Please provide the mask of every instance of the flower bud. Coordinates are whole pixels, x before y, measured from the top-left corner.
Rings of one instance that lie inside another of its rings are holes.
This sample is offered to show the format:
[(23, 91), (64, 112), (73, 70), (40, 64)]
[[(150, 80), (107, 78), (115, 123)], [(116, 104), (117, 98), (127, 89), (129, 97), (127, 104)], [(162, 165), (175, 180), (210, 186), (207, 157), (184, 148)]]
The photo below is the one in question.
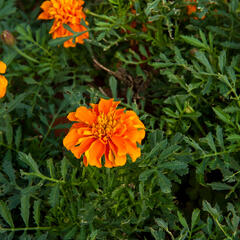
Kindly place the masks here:
[(190, 106), (189, 105), (185, 108), (185, 112), (189, 114), (194, 112), (194, 109)]
[(10, 31), (6, 30), (4, 30), (1, 34), (1, 38), (4, 43), (9, 46), (11, 46), (15, 45), (15, 40), (16, 42), (15, 38)]
[(198, 49), (196, 48), (192, 48), (192, 50), (191, 48), (189, 52), (191, 56), (195, 56), (195, 55), (198, 51)]

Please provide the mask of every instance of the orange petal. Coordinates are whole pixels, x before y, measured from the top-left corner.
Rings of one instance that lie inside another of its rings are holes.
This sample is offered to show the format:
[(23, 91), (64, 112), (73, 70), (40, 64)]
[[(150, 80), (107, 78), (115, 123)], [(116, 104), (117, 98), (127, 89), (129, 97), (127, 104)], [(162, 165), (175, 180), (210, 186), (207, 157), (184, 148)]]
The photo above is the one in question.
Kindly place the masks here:
[(134, 143), (138, 142), (140, 145), (142, 140), (145, 136), (145, 130), (141, 129), (134, 129), (136, 128), (132, 129), (128, 131), (127, 130), (125, 137), (126, 135), (128, 139), (133, 143)]
[(77, 132), (77, 129), (75, 128), (71, 128), (68, 133), (63, 140), (63, 145), (69, 150), (76, 145), (77, 142), (80, 136), (79, 135)]
[(113, 166), (113, 160), (114, 158), (111, 150), (110, 149), (109, 144), (106, 145), (105, 156), (105, 167), (110, 168), (114, 167)]
[(127, 151), (125, 142), (123, 138), (121, 137), (116, 136), (112, 136), (111, 139), (114, 144), (117, 148), (117, 153), (115, 154), (120, 155), (126, 155)]
[(122, 166), (126, 164), (126, 155), (118, 156), (120, 155), (115, 155), (115, 166)]
[(74, 112), (70, 112), (67, 117), (70, 121), (78, 121), (78, 117), (77, 119), (75, 115), (77, 113)]
[(78, 118), (78, 121), (83, 122), (89, 125), (91, 125), (95, 122), (97, 117), (95, 113), (85, 107), (81, 106), (82, 107), (79, 107), (76, 111), (75, 117)]
[(95, 141), (94, 141), (90, 148), (85, 152), (85, 154), (88, 164), (92, 166), (102, 167), (101, 162), (101, 158), (105, 151), (105, 144), (104, 144), (98, 139)]
[(141, 156), (141, 149), (136, 146), (136, 144), (134, 144), (128, 140), (126, 140), (126, 144), (127, 152), (130, 156), (133, 162), (135, 162), (137, 158)]
[(145, 127), (143, 123), (142, 123), (137, 115), (134, 111), (126, 111), (126, 117), (130, 118), (128, 119), (132, 121), (131, 125), (132, 125), (136, 128), (144, 128), (145, 130)]
[(99, 104), (98, 103), (98, 108), (99, 112), (101, 112), (107, 114), (110, 110), (111, 106), (112, 108), (113, 103), (113, 99), (107, 99), (109, 100), (101, 98)]
[(6, 68), (7, 68), (6, 64), (4, 62), (0, 61), (0, 73), (3, 74), (6, 72)]
[(8, 83), (7, 79), (3, 76), (0, 75), (0, 98), (3, 98), (5, 96)]
[(54, 16), (50, 16), (47, 12), (42, 12), (38, 17), (37, 19), (40, 20), (46, 20), (54, 18), (52, 17)]
[(86, 139), (85, 137), (79, 146), (75, 146), (70, 149), (76, 158), (81, 158), (81, 155), (89, 149), (96, 139), (91, 137), (87, 137)]
[(40, 8), (44, 10), (48, 10), (49, 8), (53, 6), (51, 2), (52, 1), (45, 1), (41, 4)]

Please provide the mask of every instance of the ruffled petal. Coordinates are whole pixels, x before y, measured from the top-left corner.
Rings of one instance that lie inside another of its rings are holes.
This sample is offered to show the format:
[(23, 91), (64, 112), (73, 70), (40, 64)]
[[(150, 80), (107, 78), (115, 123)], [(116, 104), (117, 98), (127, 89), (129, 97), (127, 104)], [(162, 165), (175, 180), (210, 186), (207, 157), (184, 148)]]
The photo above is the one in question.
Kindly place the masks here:
[(75, 117), (79, 119), (77, 120), (85, 123), (89, 125), (91, 125), (95, 122), (97, 117), (95, 113), (85, 107), (82, 106), (78, 108), (76, 112)]
[(133, 162), (135, 162), (137, 158), (141, 156), (141, 152), (140, 148), (137, 147), (136, 144), (134, 144), (131, 142), (127, 140), (126, 139), (126, 144), (127, 152), (130, 156)]
[(4, 62), (0, 61), (0, 73), (3, 74), (6, 72), (6, 68), (7, 68), (6, 64)]
[(117, 155), (115, 155), (115, 166), (117, 167), (118, 166), (122, 166), (126, 164), (126, 155), (121, 155), (123, 156)]
[(96, 139), (91, 137), (86, 137), (88, 138), (83, 138), (80, 145), (79, 146), (75, 146), (71, 148), (71, 150), (75, 157), (79, 159), (81, 158), (81, 155), (89, 149)]
[(114, 144), (117, 148), (117, 153), (115, 154), (122, 155), (126, 155), (127, 151), (126, 146), (126, 144), (123, 138), (121, 137), (116, 136), (112, 136), (111, 139)]
[(45, 11), (49, 10), (49, 8), (53, 6), (51, 1), (45, 1), (41, 4), (40, 8), (44, 10)]
[(71, 128), (68, 133), (63, 140), (63, 145), (69, 150), (76, 145), (77, 142), (80, 136), (79, 135), (77, 132), (77, 129), (75, 128)]
[(105, 144), (104, 144), (98, 139), (95, 141), (94, 141), (90, 148), (85, 152), (85, 154), (87, 161), (89, 165), (99, 167), (99, 168), (102, 167), (101, 162), (101, 158), (102, 156), (105, 152)]
[(99, 112), (107, 114), (110, 110), (112, 106), (113, 103), (113, 99), (107, 99), (109, 100), (101, 98), (99, 104), (98, 103), (98, 108)]
[(109, 144), (106, 145), (105, 156), (105, 164), (104, 166), (108, 168), (112, 168), (114, 166), (113, 162), (114, 158), (111, 150), (110, 149)]
[(75, 112), (70, 112), (67, 117), (70, 121), (78, 121), (78, 118), (75, 117)]
[(0, 75), (0, 98), (3, 98), (5, 96), (8, 83), (7, 79), (3, 76)]

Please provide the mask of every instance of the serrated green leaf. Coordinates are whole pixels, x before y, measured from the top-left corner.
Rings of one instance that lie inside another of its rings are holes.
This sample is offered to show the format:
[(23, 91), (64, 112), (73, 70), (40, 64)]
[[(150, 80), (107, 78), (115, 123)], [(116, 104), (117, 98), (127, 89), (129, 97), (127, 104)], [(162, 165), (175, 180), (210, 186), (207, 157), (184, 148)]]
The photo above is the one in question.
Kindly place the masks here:
[(230, 114), (225, 113), (223, 110), (218, 107), (214, 107), (216, 108), (213, 107), (213, 109), (216, 114), (217, 115), (219, 119), (228, 124), (232, 126), (234, 126), (234, 124), (233, 124), (229, 115)]
[(195, 58), (199, 60), (198, 61), (204, 65), (208, 73), (214, 73), (212, 68), (207, 58), (203, 52), (199, 51), (198, 50), (195, 54)]
[(93, 230), (95, 231), (91, 232), (90, 236), (90, 240), (95, 240), (97, 236), (98, 232), (98, 230)]
[(200, 210), (198, 209), (194, 209), (193, 213), (192, 211), (191, 222), (191, 228), (192, 230), (195, 226), (195, 224), (196, 226), (199, 220), (199, 218)]
[(144, 171), (139, 175), (139, 181), (144, 182), (154, 173), (157, 171), (154, 169), (148, 169)]
[(140, 44), (139, 45), (139, 50), (142, 55), (147, 58), (148, 58), (148, 54), (144, 45)]
[(184, 141), (195, 149), (195, 150), (199, 150), (203, 153), (205, 153), (205, 151), (201, 148), (197, 142), (194, 142), (196, 141), (192, 139), (187, 137), (184, 137)]
[(240, 140), (240, 135), (236, 134), (230, 134), (227, 138), (228, 141), (235, 141), (239, 142)]
[(159, 165), (158, 164), (158, 168), (162, 169), (161, 168), (172, 170), (177, 170), (175, 171), (188, 168), (188, 165), (184, 162), (182, 162), (177, 160), (175, 161), (171, 161), (163, 163)]
[(213, 218), (218, 219), (218, 217), (220, 216), (220, 212), (219, 214), (218, 212), (215, 208), (211, 208), (213, 207), (205, 200), (203, 202), (203, 210), (208, 212)]
[(19, 126), (16, 131), (15, 138), (14, 137), (16, 148), (18, 151), (21, 142), (22, 136), (22, 130), (21, 126)]
[(227, 67), (227, 72), (230, 79), (234, 87), (235, 87), (236, 80), (237, 80), (235, 71), (234, 70), (232, 67)]
[(156, 219), (155, 220), (158, 226), (164, 229), (168, 229), (168, 223), (167, 223), (163, 220), (158, 218)]
[(186, 219), (182, 216), (181, 212), (177, 211), (178, 218), (180, 222), (184, 228), (189, 229)]
[(231, 190), (233, 187), (227, 184), (219, 182), (213, 182), (207, 185), (209, 185), (214, 190)]
[(8, 104), (7, 108), (7, 112), (9, 113), (15, 109), (16, 108), (17, 108), (20, 103), (24, 100), (27, 95), (28, 94), (23, 93), (18, 95), (17, 96), (17, 97)]
[(201, 140), (205, 140), (210, 148), (211, 148), (212, 151), (216, 152), (216, 148), (213, 137), (211, 131), (206, 137), (201, 139)]
[(185, 36), (181, 35), (181, 38), (187, 43), (199, 48), (202, 48), (208, 51), (210, 51), (209, 47), (197, 39), (191, 36), (192, 37), (188, 36)]
[(0, 201), (0, 214), (3, 219), (9, 224), (11, 228), (14, 228), (14, 225), (11, 213), (6, 203), (2, 201)]
[(117, 80), (114, 76), (110, 76), (109, 80), (109, 84), (112, 94), (113, 98), (117, 98)]
[(17, 153), (19, 154), (19, 159), (29, 166), (33, 171), (39, 174), (41, 174), (40, 172), (37, 164), (31, 156), (30, 152), (28, 155), (22, 152)]
[(164, 160), (176, 152), (181, 148), (179, 145), (172, 145), (168, 147), (162, 151), (159, 157), (159, 160), (162, 161)]
[(218, 57), (218, 62), (219, 68), (222, 73), (224, 72), (224, 68), (226, 64), (226, 51), (224, 50), (222, 51), (221, 51), (220, 55)]
[(165, 68), (170, 67), (175, 65), (175, 63), (167, 62), (166, 63), (162, 62), (155, 62), (148, 64), (150, 65), (156, 69), (161, 68)]
[(162, 192), (165, 193), (170, 193), (171, 191), (171, 189), (172, 185), (170, 180), (163, 174), (159, 171), (158, 173), (157, 171), (158, 177), (158, 184), (160, 187)]
[(157, 155), (162, 149), (166, 147), (167, 143), (167, 139), (164, 140), (159, 143), (157, 143), (151, 151), (146, 157), (148, 159)]
[(24, 222), (26, 226), (27, 228), (29, 224), (29, 218), (30, 202), (30, 196), (26, 194), (25, 194), (21, 196), (21, 215)]
[(66, 178), (68, 170), (69, 165), (68, 160), (64, 157), (62, 161), (61, 162), (61, 174), (63, 178), (64, 182), (66, 179)]
[(52, 207), (55, 207), (57, 204), (58, 206), (60, 193), (59, 189), (59, 185), (57, 184), (55, 184), (51, 189), (49, 196), (49, 202)]
[(13, 169), (12, 162), (12, 154), (10, 150), (8, 150), (3, 159), (3, 164), (2, 166), (4, 171), (7, 175), (8, 176), (10, 181), (13, 183), (15, 183), (16, 176), (15, 175), (15, 170)]
[(78, 229), (78, 226), (75, 226), (71, 228), (70, 231), (67, 232), (63, 239), (65, 240), (69, 240), (74, 239), (74, 237)]
[(233, 49), (240, 49), (240, 43), (234, 42), (225, 41), (225, 42), (220, 43), (223, 47)]
[(154, 9), (155, 11), (158, 7), (158, 3), (159, 5), (160, 0), (155, 0), (155, 1), (148, 3), (147, 6), (144, 11), (147, 17), (148, 16), (149, 16)]
[(47, 166), (49, 170), (50, 174), (51, 179), (52, 178), (55, 178), (55, 169), (53, 163), (53, 159), (51, 158), (49, 159), (47, 159)]
[(216, 131), (217, 141), (221, 148), (224, 149), (224, 145), (223, 134), (222, 129), (219, 125), (216, 127)]
[(40, 224), (40, 208), (41, 200), (39, 199), (34, 201), (33, 210), (33, 217), (36, 224), (38, 227)]

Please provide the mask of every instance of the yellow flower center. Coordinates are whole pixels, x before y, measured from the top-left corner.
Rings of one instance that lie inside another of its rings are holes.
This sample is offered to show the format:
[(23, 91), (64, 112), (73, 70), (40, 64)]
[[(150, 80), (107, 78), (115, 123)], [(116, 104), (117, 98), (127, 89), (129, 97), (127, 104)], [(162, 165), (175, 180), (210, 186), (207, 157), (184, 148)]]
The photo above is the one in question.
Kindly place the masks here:
[(97, 118), (97, 119), (96, 123), (93, 124), (92, 129), (92, 133), (95, 137), (100, 139), (105, 143), (106, 143), (113, 133), (117, 124), (117, 120), (115, 119), (114, 118), (114, 114), (113, 112), (109, 112), (107, 115), (104, 113), (100, 113), (100, 114)]

